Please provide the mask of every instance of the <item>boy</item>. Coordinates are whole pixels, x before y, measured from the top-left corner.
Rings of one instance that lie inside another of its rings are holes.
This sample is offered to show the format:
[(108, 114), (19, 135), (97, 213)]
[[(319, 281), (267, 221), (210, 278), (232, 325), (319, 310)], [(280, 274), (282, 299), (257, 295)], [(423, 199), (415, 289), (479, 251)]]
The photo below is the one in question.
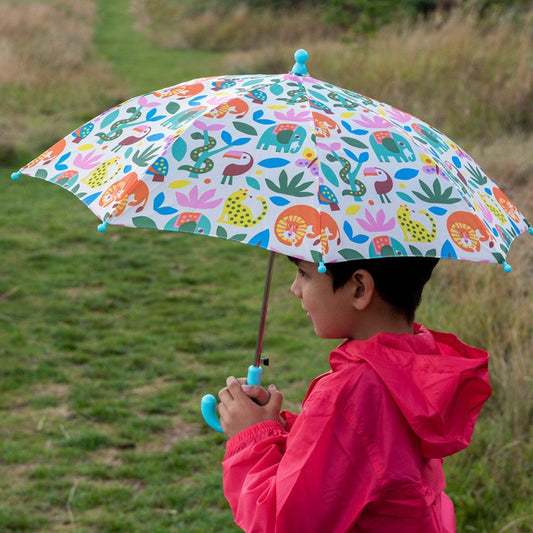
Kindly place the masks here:
[(446, 494), (442, 458), (467, 447), (481, 406), (490, 395), (487, 352), (464, 345), (454, 335), (432, 332), (414, 322), (415, 310), (438, 259), (401, 257), (328, 264), (326, 274), (318, 273), (316, 264), (293, 259), (298, 271), (291, 288), (320, 337), (347, 339), (329, 355), (331, 370), (313, 381), (303, 402), (301, 415), (281, 410), (282, 396), (272, 384), (267, 391), (229, 376), (226, 387), (219, 392), (221, 425), (229, 438), (223, 463), (224, 491), (238, 525), (248, 532), (319, 533), (362, 532), (427, 533), (455, 531), (453, 504)]

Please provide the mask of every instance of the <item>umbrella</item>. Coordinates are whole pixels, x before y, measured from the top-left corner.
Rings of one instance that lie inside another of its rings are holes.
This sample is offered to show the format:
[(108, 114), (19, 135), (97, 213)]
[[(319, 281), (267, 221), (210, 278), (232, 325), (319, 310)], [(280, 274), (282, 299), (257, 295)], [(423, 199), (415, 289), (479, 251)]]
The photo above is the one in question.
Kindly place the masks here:
[(325, 271), (325, 263), (373, 257), (400, 256), (426, 256), (500, 263), (508, 271), (506, 259), (512, 241), (531, 226), (484, 170), (454, 142), (424, 121), (377, 100), (311, 77), (306, 71), (307, 51), (298, 49), (291, 73), (276, 75), (220, 76), (193, 80), (136, 97), (106, 111), (74, 131), (12, 176), (23, 174), (55, 183), (77, 195), (102, 221), (99, 231), (111, 224), (199, 234), (237, 241), (270, 250), (256, 354), (249, 381), (260, 384), (261, 345), (274, 252), (316, 262), (320, 271)]

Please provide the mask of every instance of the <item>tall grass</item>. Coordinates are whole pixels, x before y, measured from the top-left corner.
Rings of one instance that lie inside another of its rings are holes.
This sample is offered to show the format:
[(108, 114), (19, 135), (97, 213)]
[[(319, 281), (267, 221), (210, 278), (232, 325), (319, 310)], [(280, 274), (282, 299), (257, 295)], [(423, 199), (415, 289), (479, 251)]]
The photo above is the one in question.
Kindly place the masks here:
[[(265, 257), (256, 249), (245, 250), (216, 240), (116, 228), (104, 236), (92, 231), (96, 220), (67, 193), (40, 182), (9, 183), (7, 167), (2, 176), (0, 296), (0, 355), (2, 374), (0, 393), (0, 528), (9, 531), (233, 531), (232, 520), (221, 494), (219, 465), (224, 442), (198, 422), (196, 399), (205, 391), (215, 391), (224, 375), (245, 367), (254, 346), (256, 313)], [(292, 65), (294, 48), (308, 47), (311, 75), (375, 97), (424, 118), (459, 142), (479, 162), (531, 220), (533, 216), (533, 109), (533, 10), (517, 22), (504, 16), (481, 23), (464, 10), (418, 23), (401, 22), (380, 30), (373, 38), (347, 42), (338, 31), (324, 26), (319, 15), (286, 13), (216, 10), (214, 2), (154, 0), (99, 2), (80, 0), (14, 3), (0, 0), (0, 163), (34, 155), (79, 124), (129, 94), (126, 85), (163, 87), (173, 47), (225, 48), (221, 73), (286, 72)], [(532, 443), (533, 250), (526, 236), (515, 242), (508, 260), (514, 270), (506, 275), (496, 266), (443, 260), (428, 288), (418, 318), (430, 327), (455, 332), (467, 342), (490, 350), (493, 395), (482, 413), (470, 448), (445, 462), (449, 492), (457, 506), (458, 532), (533, 532)], [(283, 390), (288, 406), (297, 409), (310, 378), (326, 368), (325, 355), (331, 344), (310, 337), (308, 324), (286, 291), (292, 270), (286, 261), (277, 261), (265, 346), (275, 363), (268, 376)], [(137, 29), (120, 26), (129, 7)], [(187, 72), (201, 74), (206, 65), (187, 62)], [(108, 47), (106, 55), (95, 44), (95, 27), (100, 11), (98, 45)], [(149, 60), (149, 71), (135, 67)], [(125, 57), (129, 48), (140, 58)]]
[(8, 1), (0, 1), (0, 162), (9, 162), (22, 149), (28, 154), (39, 148), (45, 149), (51, 139), (62, 137), (67, 130), (99, 113), (102, 105), (113, 104), (125, 97), (124, 85), (107, 64), (98, 59), (93, 41), (94, 25), (97, 13), (96, 6), (92, 1), (78, 0), (16, 3)]

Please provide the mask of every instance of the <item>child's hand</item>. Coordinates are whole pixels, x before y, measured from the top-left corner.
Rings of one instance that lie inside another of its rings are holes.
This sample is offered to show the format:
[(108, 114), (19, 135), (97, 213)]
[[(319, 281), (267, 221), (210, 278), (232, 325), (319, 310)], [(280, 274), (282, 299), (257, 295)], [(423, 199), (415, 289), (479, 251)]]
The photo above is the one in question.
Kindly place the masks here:
[[(219, 392), (219, 397), (221, 401), (219, 405), (220, 421), (225, 434), (229, 437), (232, 437), (242, 430), (257, 423), (268, 420), (276, 420), (283, 424), (284, 422), (280, 415), (280, 411), (283, 397), (272, 384), (267, 391), (258, 386), (250, 386), (249, 390), (250, 396), (243, 390), (241, 382), (231, 375), (226, 382), (227, 386)], [(251, 398), (256, 398), (262, 402), (266, 400), (265, 404), (260, 405)]]
[(237, 378), (237, 380), (241, 385), (242, 390), (249, 397), (254, 400), (255, 403), (262, 406), (266, 405), (269, 401), (271, 397), (271, 393), (266, 389), (258, 385), (247, 385), (247, 378), (243, 377), (244, 378)]

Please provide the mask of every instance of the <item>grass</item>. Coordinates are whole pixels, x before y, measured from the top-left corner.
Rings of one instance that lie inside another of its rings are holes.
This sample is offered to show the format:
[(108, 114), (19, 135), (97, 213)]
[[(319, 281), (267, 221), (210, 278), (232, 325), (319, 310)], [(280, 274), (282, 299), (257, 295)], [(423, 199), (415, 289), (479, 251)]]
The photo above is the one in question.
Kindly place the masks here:
[[(41, 1), (33, 4), (1, 1), (0, 31), (3, 70), (0, 74), (0, 188), (1, 192), (0, 335), (1, 386), (0, 391), (0, 532), (186, 532), (237, 531), (222, 493), (220, 464), (224, 451), (224, 438), (207, 429), (198, 414), (201, 395), (218, 391), (227, 374), (244, 374), (254, 349), (266, 254), (250, 247), (195, 236), (111, 227), (103, 234), (96, 231), (97, 219), (66, 191), (35, 179), (10, 182), (10, 173), (74, 127), (122, 98), (198, 76), (239, 71), (286, 71), (291, 65), (293, 43), (284, 41), (245, 53), (173, 49), (171, 41), (154, 43), (154, 33), (167, 36), (176, 23), (170, 16), (153, 22), (144, 2)], [(523, 106), (531, 101), (531, 33), (517, 31), (513, 22), (502, 19), (489, 30), (466, 18), (463, 25), (432, 21), (407, 28), (402, 23), (368, 41), (349, 44), (309, 38), (314, 75), (365, 92), (427, 117), (438, 127), (455, 134), (529, 217), (533, 218), (531, 118)], [(447, 490), (456, 503), (459, 532), (532, 532), (533, 475), (531, 361), (533, 303), (531, 278), (532, 248), (526, 236), (514, 243), (508, 262), (515, 268), (506, 276), (495, 266), (448, 262), (440, 264), (422, 305), (418, 318), (432, 328), (456, 332), (467, 342), (490, 349), (493, 395), (482, 413), (470, 448), (446, 460)], [(276, 262), (265, 344), (273, 365), (264, 375), (284, 392), (286, 407), (297, 410), (310, 379), (327, 368), (326, 354), (334, 343), (314, 338), (297, 302), (287, 294), (293, 268), (283, 259)], [(450, 117), (444, 109), (455, 109), (457, 80), (465, 80), (463, 112)], [(211, 25), (195, 27), (198, 41), (202, 31), (213, 32)]]

